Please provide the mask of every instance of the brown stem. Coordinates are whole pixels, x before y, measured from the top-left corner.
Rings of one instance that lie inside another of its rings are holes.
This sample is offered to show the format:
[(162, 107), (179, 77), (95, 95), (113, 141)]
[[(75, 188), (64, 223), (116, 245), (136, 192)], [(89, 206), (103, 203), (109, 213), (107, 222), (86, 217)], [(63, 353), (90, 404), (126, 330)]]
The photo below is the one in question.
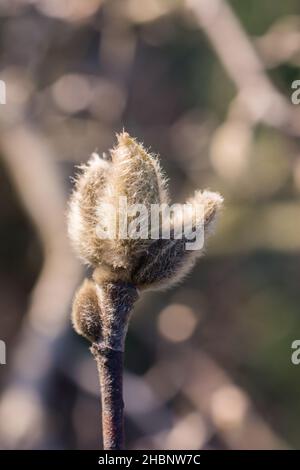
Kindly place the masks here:
[(115, 450), (124, 448), (124, 421), (123, 412), (124, 408), (123, 395), (123, 355), (125, 339), (131, 311), (138, 294), (136, 288), (130, 284), (122, 282), (108, 282), (99, 286), (97, 284), (97, 294), (100, 310), (102, 335), (99, 341), (93, 343), (91, 350), (96, 360), (100, 380), (102, 407), (102, 423), (104, 447), (105, 450)]
[(99, 347), (95, 344), (91, 349), (96, 360), (99, 374), (101, 390), (102, 412), (103, 446), (105, 450), (115, 450), (124, 448), (124, 419), (123, 412), (124, 408), (123, 395), (123, 351), (116, 351), (106, 347)]

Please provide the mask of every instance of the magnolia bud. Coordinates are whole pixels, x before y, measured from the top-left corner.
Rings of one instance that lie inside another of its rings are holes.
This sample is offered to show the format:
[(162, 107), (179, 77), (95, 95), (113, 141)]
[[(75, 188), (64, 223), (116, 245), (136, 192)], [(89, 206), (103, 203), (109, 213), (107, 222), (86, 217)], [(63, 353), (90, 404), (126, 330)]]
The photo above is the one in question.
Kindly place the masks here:
[[(195, 261), (202, 253), (203, 243), (196, 249), (189, 249), (190, 239), (185, 231), (180, 238), (172, 236), (168, 239), (151, 240), (150, 216), (152, 205), (168, 204), (168, 195), (166, 181), (157, 159), (126, 133), (119, 134), (116, 147), (110, 151), (110, 157), (102, 158), (94, 154), (85, 166), (81, 166), (82, 172), (76, 180), (75, 189), (70, 202), (69, 221), (69, 234), (74, 246), (80, 257), (95, 268), (94, 281), (99, 285), (108, 282), (118, 282), (131, 283), (140, 289), (165, 287), (179, 281), (192, 267)], [(188, 211), (172, 218), (171, 227), (173, 233), (179, 233), (183, 223), (187, 222), (191, 233), (198, 233), (204, 237), (211, 233), (218, 213), (223, 201), (219, 194), (208, 191), (196, 191), (194, 197), (187, 201)], [(123, 233), (124, 212), (127, 218), (126, 208), (134, 204), (143, 205), (147, 214), (140, 220), (145, 223), (146, 230), (143, 237), (135, 237), (126, 229)], [(126, 207), (120, 210), (120, 202), (126, 199)], [(198, 206), (203, 209), (199, 212), (195, 211)]]
[(102, 321), (100, 315), (100, 309), (97, 296), (95, 282), (86, 279), (76, 293), (73, 304), (72, 317), (73, 326), (76, 332), (92, 342), (98, 342), (102, 337)]

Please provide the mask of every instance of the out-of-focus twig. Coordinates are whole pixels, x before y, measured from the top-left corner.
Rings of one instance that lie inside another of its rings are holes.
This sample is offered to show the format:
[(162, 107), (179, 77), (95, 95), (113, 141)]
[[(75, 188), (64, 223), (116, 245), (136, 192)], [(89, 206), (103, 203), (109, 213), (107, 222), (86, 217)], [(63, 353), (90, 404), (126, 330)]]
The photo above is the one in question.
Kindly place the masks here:
[[(68, 246), (64, 221), (65, 199), (62, 183), (49, 146), (37, 130), (26, 125), (20, 125), (1, 132), (1, 150), (4, 161), (24, 208), (31, 219), (39, 235), (43, 248), (44, 260), (42, 269), (32, 294), (29, 310), (24, 318), (19, 339), (12, 358), (10, 382), (0, 401), (0, 433), (2, 444), (8, 447), (27, 447), (42, 436), (45, 417), (42, 403), (45, 396), (45, 380), (55, 365), (55, 360), (58, 339), (63, 332), (67, 323), (69, 306), (74, 289), (79, 279), (81, 271)], [(23, 411), (18, 420), (15, 410), (19, 403)]]
[(300, 111), (285, 99), (274, 86), (266, 74), (264, 65), (238, 19), (231, 8), (225, 0), (185, 0), (186, 5), (191, 9), (197, 22), (206, 34), (228, 74), (235, 84), (239, 92), (238, 99), (239, 106), (236, 106), (240, 113), (244, 112), (252, 123), (262, 122), (293, 136), (300, 136)]
[[(153, 392), (157, 392), (162, 381), (167, 383), (176, 390), (178, 386), (178, 377), (181, 377), (180, 393), (191, 403), (196, 411), (203, 419), (210, 435), (217, 435), (225, 447), (231, 449), (283, 449), (288, 447), (284, 440), (274, 432), (262, 416), (258, 413), (250, 397), (244, 389), (235, 383), (233, 379), (214, 358), (202, 350), (194, 348), (187, 348), (178, 355), (168, 356), (165, 361), (156, 365), (154, 371), (146, 376), (147, 382), (154, 387)], [(168, 365), (162, 367), (164, 363)]]
[(255, 45), (267, 68), (274, 68), (284, 63), (288, 63), (298, 66), (300, 61), (300, 17), (296, 15), (288, 15), (278, 20), (273, 24), (271, 26), (268, 31), (261, 36), (254, 38)]

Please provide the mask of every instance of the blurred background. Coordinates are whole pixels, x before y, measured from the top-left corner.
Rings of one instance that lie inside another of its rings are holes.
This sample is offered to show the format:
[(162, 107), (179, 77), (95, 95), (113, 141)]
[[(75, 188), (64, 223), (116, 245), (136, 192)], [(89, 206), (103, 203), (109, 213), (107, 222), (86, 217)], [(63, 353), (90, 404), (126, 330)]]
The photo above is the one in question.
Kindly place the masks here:
[(224, 194), (226, 205), (215, 236), (208, 244), (207, 254), (180, 286), (166, 292), (145, 294), (137, 303), (127, 339), (125, 385), (127, 449), (276, 449), (300, 447), (300, 366), (291, 364), (291, 342), (300, 337), (300, 139), (300, 106), (291, 104), (292, 82), (300, 78), (300, 6), (298, 0), (254, 0), (250, 2), (212, 0), (0, 0), (0, 79), (6, 82), (6, 104), (0, 106), (0, 339), (6, 342), (7, 365), (0, 365), (0, 449), (93, 449), (102, 447), (97, 370), (85, 340), (74, 334), (69, 320), (73, 293), (85, 274), (70, 249), (66, 234), (65, 214), (76, 166), (94, 151), (104, 152), (114, 144), (116, 132), (124, 128), (161, 156), (162, 165), (170, 179), (170, 192), (175, 202), (181, 202), (197, 188), (209, 188)]

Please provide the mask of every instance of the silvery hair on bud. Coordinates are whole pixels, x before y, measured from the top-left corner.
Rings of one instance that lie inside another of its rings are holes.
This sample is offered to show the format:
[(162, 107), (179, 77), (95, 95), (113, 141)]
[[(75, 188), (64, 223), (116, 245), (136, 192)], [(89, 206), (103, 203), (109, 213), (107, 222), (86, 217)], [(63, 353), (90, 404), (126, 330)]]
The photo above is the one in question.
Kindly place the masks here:
[[(70, 201), (68, 221), (69, 236), (76, 251), (83, 260), (94, 267), (93, 279), (98, 286), (106, 282), (120, 282), (131, 283), (139, 289), (167, 287), (182, 279), (190, 270), (202, 251), (186, 250), (186, 239), (154, 240), (148, 239), (102, 239), (97, 236), (97, 224), (109, 225), (110, 214), (100, 209), (105, 202), (116, 206), (119, 196), (126, 196), (129, 204), (143, 204), (148, 208), (153, 204), (169, 203), (169, 199), (166, 181), (157, 158), (145, 150), (144, 146), (124, 132), (117, 136), (118, 143), (110, 152), (110, 158), (102, 158), (94, 153), (87, 163), (81, 167), (81, 171), (76, 180), (75, 188)], [(205, 237), (212, 232), (223, 198), (217, 193), (209, 191), (196, 191), (194, 196), (187, 201), (192, 206), (202, 203), (204, 210), (201, 219), (191, 220), (193, 229), (203, 225)], [(91, 290), (85, 287), (89, 293), (90, 305), (94, 305), (95, 299)], [(173, 220), (173, 229), (183, 221)], [(90, 337), (93, 333), (87, 325), (85, 330)], [(78, 322), (75, 315), (74, 323)]]

